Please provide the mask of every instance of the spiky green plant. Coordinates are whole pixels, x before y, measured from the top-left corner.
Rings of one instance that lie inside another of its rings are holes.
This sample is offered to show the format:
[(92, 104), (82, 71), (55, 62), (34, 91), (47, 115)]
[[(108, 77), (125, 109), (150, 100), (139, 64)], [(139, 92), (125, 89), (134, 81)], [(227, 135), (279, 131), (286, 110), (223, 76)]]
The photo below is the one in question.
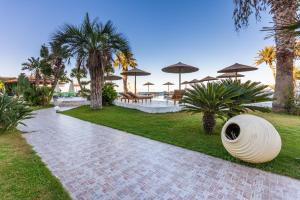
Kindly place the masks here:
[(25, 102), (20, 99), (16, 98), (10, 97), (6, 94), (0, 94), (0, 132), (3, 132), (7, 130), (15, 128), (18, 124), (21, 124), (25, 125), (22, 120), (28, 119), (32, 117), (32, 113), (31, 115), (32, 110), (27, 106), (26, 106)]
[(226, 120), (230, 117), (234, 116), (241, 113), (247, 112), (249, 110), (256, 111), (263, 111), (261, 112), (269, 111), (269, 109), (252, 104), (261, 102), (270, 101), (270, 94), (264, 90), (268, 87), (255, 82), (248, 81), (245, 83), (241, 83), (237, 81), (226, 80), (226, 81), (213, 82), (206, 85), (202, 83), (193, 85), (191, 89), (187, 89), (181, 102), (183, 105), (185, 111), (196, 113), (200, 112), (204, 114), (202, 120), (204, 131), (210, 134), (213, 133), (214, 128), (216, 123), (216, 118), (221, 118), (222, 120)]

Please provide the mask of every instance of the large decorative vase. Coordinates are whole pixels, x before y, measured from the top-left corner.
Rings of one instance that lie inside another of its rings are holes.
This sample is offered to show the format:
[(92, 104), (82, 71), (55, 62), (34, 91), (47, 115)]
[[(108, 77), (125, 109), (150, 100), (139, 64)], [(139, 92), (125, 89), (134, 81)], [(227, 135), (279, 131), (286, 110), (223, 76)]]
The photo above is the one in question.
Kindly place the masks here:
[(253, 115), (243, 114), (234, 117), (228, 120), (223, 127), (221, 135), (222, 142), (226, 150), (233, 156), (241, 160), (252, 163), (261, 163), (270, 161), (276, 157), (279, 153), (281, 149), (281, 140), (280, 136), (276, 130), (271, 123), (264, 119)]

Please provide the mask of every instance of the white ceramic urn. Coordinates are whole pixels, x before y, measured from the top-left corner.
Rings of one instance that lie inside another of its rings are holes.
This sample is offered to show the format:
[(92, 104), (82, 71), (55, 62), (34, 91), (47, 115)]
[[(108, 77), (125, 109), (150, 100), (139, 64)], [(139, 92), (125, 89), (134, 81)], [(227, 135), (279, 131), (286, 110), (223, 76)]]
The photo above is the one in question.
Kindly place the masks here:
[(247, 114), (243, 114), (234, 117), (228, 120), (223, 127), (221, 135), (222, 142), (226, 150), (233, 156), (241, 160), (252, 163), (261, 163), (270, 161), (276, 157), (279, 153), (281, 149), (281, 140), (280, 136), (277, 131), (272, 124), (263, 118), (252, 115)]

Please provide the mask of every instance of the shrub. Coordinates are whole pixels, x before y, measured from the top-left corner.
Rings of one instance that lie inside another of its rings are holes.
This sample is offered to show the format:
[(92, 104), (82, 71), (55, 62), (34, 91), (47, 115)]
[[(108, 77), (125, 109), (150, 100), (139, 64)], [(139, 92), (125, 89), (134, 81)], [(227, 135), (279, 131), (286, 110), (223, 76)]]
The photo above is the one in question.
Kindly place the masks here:
[(31, 111), (32, 111), (29, 107), (25, 105), (24, 101), (21, 100), (17, 98), (10, 97), (6, 94), (1, 94), (0, 97), (0, 131), (3, 132), (10, 129), (15, 128), (18, 124), (22, 124), (25, 125), (22, 121), (22, 120), (31, 118), (32, 116)]
[(104, 105), (112, 105), (114, 100), (117, 98), (117, 93), (115, 89), (114, 88), (113, 84), (107, 83), (106, 83), (102, 89), (102, 100)]
[(26, 90), (30, 89), (31, 85), (28, 79), (24, 73), (21, 73), (18, 78), (18, 81), (16, 91), (18, 95), (19, 96), (23, 96), (23, 95)]
[(51, 96), (51, 89), (45, 86), (39, 87), (37, 87), (33, 85), (25, 91), (23, 95), (24, 96), (24, 100), (28, 102), (30, 105), (35, 106), (44, 106), (49, 104)]
[(269, 109), (253, 105), (252, 103), (257, 103), (262, 102), (271, 101), (270, 94), (264, 90), (268, 87), (257, 83), (248, 81), (244, 83), (240, 83), (239, 81), (220, 81), (218, 82), (207, 83), (205, 86), (203, 83), (194, 85), (193, 84), (192, 89), (187, 89), (181, 102), (185, 104), (183, 104), (184, 110), (191, 112), (203, 112), (203, 120), (202, 118), (203, 127), (206, 133), (212, 133), (214, 129), (216, 122), (215, 117), (220, 118), (225, 121), (229, 118), (249, 110), (256, 111), (269, 111)]

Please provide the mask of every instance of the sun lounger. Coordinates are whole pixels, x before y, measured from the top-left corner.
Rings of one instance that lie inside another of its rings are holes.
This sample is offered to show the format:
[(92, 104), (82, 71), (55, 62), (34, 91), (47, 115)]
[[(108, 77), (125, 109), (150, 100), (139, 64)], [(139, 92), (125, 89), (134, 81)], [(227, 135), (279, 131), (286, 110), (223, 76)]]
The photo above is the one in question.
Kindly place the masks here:
[(180, 101), (182, 98), (184, 94), (184, 90), (174, 90), (174, 92), (171, 98), (174, 102), (174, 106), (176, 103), (176, 101)]
[(148, 101), (146, 100), (150, 100), (150, 103), (151, 101), (153, 97), (154, 96), (146, 96), (142, 95), (144, 96), (138, 95), (133, 94), (135, 93), (130, 92), (126, 93), (131, 96), (136, 101), (142, 100), (143, 103), (143, 100)]
[(134, 101), (136, 99), (132, 98), (129, 94), (127, 94), (120, 92), (121, 98), (120, 97), (122, 103), (122, 100), (125, 100), (125, 102), (128, 101), (128, 104), (130, 100)]

